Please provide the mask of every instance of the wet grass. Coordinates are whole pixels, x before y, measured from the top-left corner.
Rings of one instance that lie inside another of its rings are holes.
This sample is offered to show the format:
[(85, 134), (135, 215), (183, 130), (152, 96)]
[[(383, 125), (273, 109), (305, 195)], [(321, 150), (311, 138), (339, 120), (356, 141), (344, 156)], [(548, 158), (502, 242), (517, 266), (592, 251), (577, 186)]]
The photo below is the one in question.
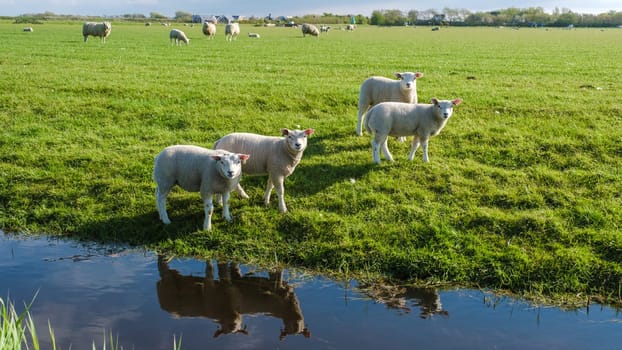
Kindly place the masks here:
[[(80, 23), (46, 23), (25, 34), (20, 25), (0, 22), (0, 90), (0, 133), (0, 228), (6, 231), (43, 232), (105, 242), (129, 242), (183, 255), (228, 257), (254, 263), (275, 262), (322, 271), (484, 287), (562, 299), (574, 296), (619, 302), (622, 276), (621, 200), (622, 138), (618, 49), (622, 44), (619, 30), (519, 30), (488, 28), (448, 28), (434, 33), (427, 28), (379, 28), (362, 26), (357, 32), (333, 31), (320, 38), (303, 38), (298, 29), (242, 26), (242, 34), (251, 31), (261, 34), (259, 41), (242, 36), (235, 43), (225, 43), (222, 27), (215, 41), (206, 40), (198, 27), (183, 27), (191, 40), (190, 46), (170, 47), (166, 27), (114, 23), (108, 43), (82, 42)], [(213, 232), (200, 231), (203, 212), (198, 194), (175, 191), (169, 198), (170, 226), (158, 222), (151, 176), (153, 158), (164, 146), (187, 143), (210, 147), (216, 139), (233, 130), (277, 135), (281, 127), (315, 128), (302, 162), (286, 183), (286, 199), (290, 212), (282, 216), (274, 205), (266, 209), (262, 203), (265, 178), (243, 178), (250, 201), (232, 196), (233, 224), (227, 224), (216, 209)], [(461, 97), (464, 101), (441, 134), (430, 141), (430, 163), (424, 165), (419, 152), (413, 162), (406, 161), (409, 145), (389, 141), (396, 163), (372, 164), (369, 136), (354, 136), (359, 84), (370, 75), (391, 76), (394, 71), (423, 71), (418, 87), (420, 100)]]

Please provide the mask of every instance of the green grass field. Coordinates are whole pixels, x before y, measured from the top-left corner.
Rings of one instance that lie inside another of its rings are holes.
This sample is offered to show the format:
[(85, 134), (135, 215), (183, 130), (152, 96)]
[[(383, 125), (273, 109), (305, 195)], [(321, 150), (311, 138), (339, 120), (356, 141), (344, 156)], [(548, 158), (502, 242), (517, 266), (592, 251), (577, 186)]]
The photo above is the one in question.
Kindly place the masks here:
[[(6, 231), (42, 232), (107, 242), (127, 242), (183, 255), (227, 257), (260, 264), (275, 263), (361, 277), (383, 276), (429, 283), (444, 282), (497, 289), (557, 299), (596, 297), (609, 303), (622, 301), (622, 114), (620, 68), (621, 30), (577, 29), (444, 28), (434, 32), (428, 27), (394, 28), (360, 27), (356, 32), (332, 31), (318, 38), (303, 38), (299, 29), (242, 26), (242, 36), (233, 43), (225, 42), (223, 26), (219, 26), (216, 40), (208, 41), (197, 27), (181, 27), (191, 39), (190, 46), (170, 47), (167, 27), (114, 23), (106, 45), (93, 38), (83, 43), (80, 23), (46, 23), (25, 34), (20, 25), (4, 22), (0, 24), (0, 122), (0, 228)], [(242, 182), (251, 200), (232, 195), (233, 224), (225, 223), (217, 206), (211, 232), (201, 231), (203, 212), (199, 194), (174, 191), (168, 201), (171, 225), (165, 226), (158, 221), (151, 175), (154, 155), (170, 144), (192, 144), (209, 147), (221, 136), (238, 130), (278, 136), (282, 127), (316, 129), (301, 163), (285, 185), (289, 213), (280, 215), (275, 202), (266, 209), (262, 201), (266, 177), (245, 177)], [(418, 82), (419, 100), (464, 98), (443, 132), (429, 142), (430, 164), (422, 163), (420, 150), (412, 163), (406, 160), (410, 144), (389, 140), (395, 163), (372, 164), (370, 136), (355, 136), (358, 91), (362, 80), (372, 75), (392, 76), (395, 71), (419, 71), (425, 74)], [(249, 31), (260, 33), (260, 40), (246, 37)]]

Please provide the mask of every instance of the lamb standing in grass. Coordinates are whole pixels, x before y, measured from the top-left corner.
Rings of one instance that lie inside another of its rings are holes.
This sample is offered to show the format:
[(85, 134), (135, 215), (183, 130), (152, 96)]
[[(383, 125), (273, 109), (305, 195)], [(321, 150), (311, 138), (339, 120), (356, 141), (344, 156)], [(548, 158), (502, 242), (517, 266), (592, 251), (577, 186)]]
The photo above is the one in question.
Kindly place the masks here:
[(216, 26), (214, 23), (208, 22), (207, 21), (203, 23), (202, 30), (203, 34), (207, 36), (209, 38), (207, 39), (212, 39), (215, 37), (216, 31)]
[[(279, 211), (284, 214), (287, 210), (284, 198), (284, 179), (291, 175), (301, 159), (307, 144), (307, 136), (313, 134), (314, 129), (298, 130), (290, 130), (285, 128), (281, 130), (283, 137), (275, 137), (246, 133), (235, 133), (227, 135), (217, 141), (214, 146), (215, 149), (222, 149), (232, 152), (248, 153), (251, 157), (242, 167), (244, 175), (263, 175), (268, 174), (267, 188), (264, 197), (264, 204), (269, 205), (272, 188), (276, 188), (279, 204)], [(244, 199), (249, 197), (238, 183), (237, 191)]]
[(173, 45), (173, 41), (179, 47), (182, 41), (187, 45), (188, 45), (190, 40), (189, 39), (183, 31), (176, 29), (172, 29), (169, 34), (171, 45)]
[(156, 205), (160, 218), (165, 225), (171, 223), (166, 211), (166, 199), (173, 186), (177, 184), (182, 188), (191, 192), (200, 192), (204, 204), (205, 218), (203, 226), (203, 230), (211, 230), (211, 219), (213, 212), (213, 194), (221, 194), (223, 198), (223, 217), (228, 221), (232, 221), (228, 203), (231, 191), (238, 185), (241, 175), (242, 163), (250, 157), (245, 154), (236, 154), (227, 152), (211, 150), (196, 146), (186, 145), (174, 145), (166, 148), (156, 156), (154, 164), (153, 178), (157, 185), (156, 194)]
[(301, 29), (302, 31), (303, 36), (304, 38), (307, 34), (318, 37), (320, 34), (320, 33), (316, 26), (306, 23), (304, 24), (303, 24)]
[(111, 22), (94, 23), (96, 22), (85, 22), (83, 25), (82, 34), (83, 32), (84, 42), (88, 42), (87, 41), (89, 35), (99, 37), (101, 42), (105, 43), (106, 39), (110, 34), (111, 30)]
[(240, 33), (240, 28), (238, 23), (229, 23), (225, 25), (225, 32), (226, 40), (230, 42), (236, 39)]
[(428, 163), (428, 144), (429, 138), (439, 134), (453, 113), (453, 107), (461, 103), (462, 99), (446, 100), (431, 99), (432, 104), (412, 104), (397, 102), (384, 102), (376, 105), (369, 110), (365, 123), (366, 130), (374, 135), (372, 142), (372, 153), (374, 162), (380, 164), (380, 151), (381, 147), (387, 161), (394, 161), (387, 145), (388, 136), (398, 137), (414, 135), (408, 159), (412, 161), (416, 151), (421, 143), (423, 151), (423, 161)]
[(416, 86), (416, 79), (422, 77), (423, 73), (404, 72), (402, 73), (397, 72), (393, 74), (400, 80), (395, 80), (384, 77), (377, 76), (366, 79), (361, 86), (359, 95), (358, 112), (358, 118), (356, 130), (357, 135), (362, 136), (362, 128), (365, 115), (369, 108), (381, 102), (400, 102), (416, 104), (418, 101)]

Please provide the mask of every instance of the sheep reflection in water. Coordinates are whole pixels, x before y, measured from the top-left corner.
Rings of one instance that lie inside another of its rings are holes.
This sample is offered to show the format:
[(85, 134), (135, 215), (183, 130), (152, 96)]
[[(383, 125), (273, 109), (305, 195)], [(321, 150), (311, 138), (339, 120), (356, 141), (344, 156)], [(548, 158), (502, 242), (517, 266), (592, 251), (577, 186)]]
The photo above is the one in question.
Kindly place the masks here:
[(379, 283), (372, 285), (360, 285), (362, 292), (377, 302), (384, 304), (390, 309), (394, 309), (401, 313), (411, 313), (411, 307), (419, 307), (420, 313), (420, 317), (425, 319), (430, 318), (435, 315), (449, 316), (449, 312), (443, 308), (437, 289), (433, 288), (419, 287), (405, 287)]
[(238, 264), (234, 263), (217, 263), (218, 279), (214, 279), (214, 267), (211, 261), (206, 261), (205, 277), (181, 275), (177, 270), (170, 268), (165, 257), (158, 256), (158, 268), (161, 280), (157, 282), (157, 290), (159, 302), (162, 309), (178, 317), (207, 317), (217, 322), (221, 327), (215, 332), (214, 337), (224, 334), (240, 333), (248, 334), (247, 328), (243, 324), (243, 314), (263, 314), (282, 319), (284, 325), (280, 333), (280, 340), (289, 335), (302, 334), (306, 337), (310, 337), (310, 331), (305, 327), (302, 312), (292, 286), (283, 281), (283, 270), (270, 272), (268, 278), (251, 274), (242, 276)]

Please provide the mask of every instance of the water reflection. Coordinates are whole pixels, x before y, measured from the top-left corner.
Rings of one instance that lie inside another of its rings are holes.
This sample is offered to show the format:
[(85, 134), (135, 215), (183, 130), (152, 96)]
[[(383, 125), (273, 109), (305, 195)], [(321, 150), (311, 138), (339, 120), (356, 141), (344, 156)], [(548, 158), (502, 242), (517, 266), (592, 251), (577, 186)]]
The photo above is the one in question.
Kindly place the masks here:
[(30, 302), (37, 291), (37, 297), (31, 311), (44, 348), (50, 348), (49, 325), (55, 332), (57, 349), (92, 349), (94, 343), (101, 349), (103, 331), (111, 331), (125, 349), (171, 349), (174, 336), (183, 338), (182, 349), (270, 349), (321, 350), (348, 349), (367, 350), (388, 348), (395, 349), (510, 349), (551, 350), (620, 349), (622, 342), (622, 320), (620, 310), (593, 304), (588, 308), (566, 311), (542, 305), (533, 305), (518, 299), (497, 296), (487, 291), (463, 289), (436, 290), (407, 287), (362, 286), (356, 281), (336, 281), (289, 270), (269, 272), (254, 266), (190, 259), (166, 260), (142, 249), (127, 249), (46, 237), (24, 237), (5, 235), (0, 233), (0, 297), (9, 297), (19, 306)]
[(377, 302), (385, 305), (390, 309), (394, 309), (403, 314), (410, 313), (412, 309), (418, 307), (420, 311), (419, 316), (424, 319), (430, 318), (435, 315), (449, 316), (449, 312), (443, 308), (437, 288), (406, 286), (399, 286), (383, 284), (375, 284), (373, 285), (361, 285), (359, 289), (363, 293)]
[(159, 255), (158, 260), (158, 268), (160, 279), (157, 283), (157, 293), (159, 302), (162, 309), (178, 317), (207, 317), (218, 323), (219, 327), (213, 336), (218, 337), (223, 334), (248, 334), (247, 328), (243, 322), (243, 315), (265, 314), (282, 320), (283, 326), (280, 331), (279, 340), (289, 335), (301, 334), (305, 337), (310, 337), (310, 332), (305, 325), (301, 309), (293, 287), (283, 280), (283, 270), (272, 271), (268, 273), (268, 277), (251, 274), (242, 275), (238, 263), (217, 263), (218, 280), (214, 278), (214, 263), (208, 259), (205, 263), (205, 277), (183, 275), (176, 270), (169, 267), (166, 257)]

